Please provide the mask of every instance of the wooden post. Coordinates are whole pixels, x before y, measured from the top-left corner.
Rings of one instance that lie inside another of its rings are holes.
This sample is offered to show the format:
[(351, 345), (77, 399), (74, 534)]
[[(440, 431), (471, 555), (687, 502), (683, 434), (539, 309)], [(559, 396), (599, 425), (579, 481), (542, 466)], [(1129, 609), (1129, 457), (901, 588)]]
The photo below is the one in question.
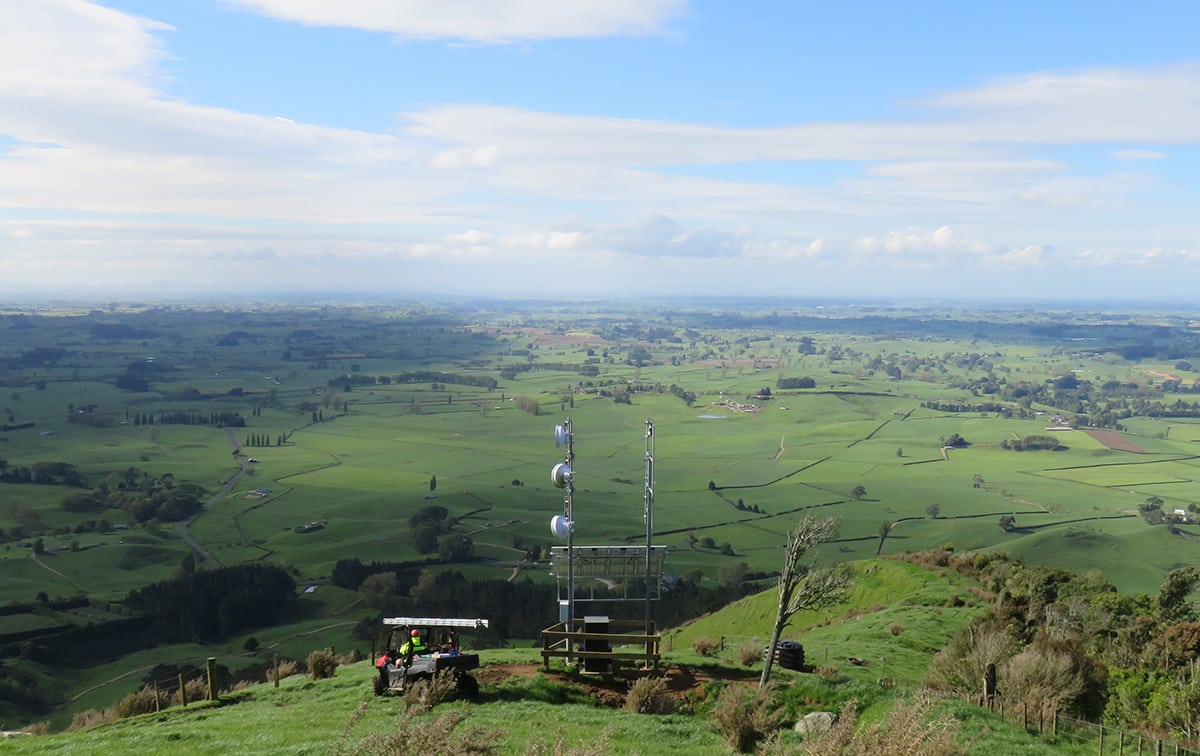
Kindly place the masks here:
[(155, 710), (157, 712), (161, 711), (161, 703), (159, 686), (157, 678), (154, 681), (154, 688)]
[(1056, 709), (1053, 713), (1052, 722), (1052, 733), (1057, 739), (1058, 731), (1058, 712)]
[(983, 692), (985, 704), (990, 711), (994, 710), (993, 706), (996, 694), (997, 686), (997, 671), (995, 663), (989, 663), (986, 665), (983, 683)]
[(1027, 702), (1023, 700), (1022, 703), (1022, 728), (1028, 731), (1028, 719)]
[(1101, 723), (1099, 726), (1099, 748), (1098, 753), (1102, 755), (1104, 750), (1104, 737), (1105, 733), (1104, 729), (1104, 725)]
[[(278, 653), (273, 656), (274, 682), (274, 687), (279, 689), (280, 683), (279, 660)], [(372, 659), (375, 657), (372, 653)]]
[(208, 700), (213, 701), (217, 700), (216, 677), (216, 657), (208, 657), (206, 661), (206, 667), (208, 687)]
[(179, 673), (177, 678), (179, 693), (180, 691), (181, 704), (183, 707), (187, 707), (187, 693), (183, 673)]

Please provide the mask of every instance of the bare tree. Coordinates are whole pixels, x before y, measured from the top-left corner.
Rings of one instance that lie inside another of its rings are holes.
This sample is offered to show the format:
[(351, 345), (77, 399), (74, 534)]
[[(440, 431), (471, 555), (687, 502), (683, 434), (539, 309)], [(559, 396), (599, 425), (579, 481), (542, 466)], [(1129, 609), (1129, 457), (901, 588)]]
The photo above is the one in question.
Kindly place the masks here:
[(774, 650), (784, 629), (795, 614), (801, 611), (821, 609), (844, 600), (851, 581), (849, 574), (843, 569), (803, 567), (800, 563), (805, 554), (815, 546), (832, 540), (837, 535), (839, 524), (837, 518), (819, 519), (808, 514), (800, 520), (795, 528), (786, 535), (785, 556), (780, 578), (778, 610), (760, 681), (760, 688), (767, 686), (774, 661)]

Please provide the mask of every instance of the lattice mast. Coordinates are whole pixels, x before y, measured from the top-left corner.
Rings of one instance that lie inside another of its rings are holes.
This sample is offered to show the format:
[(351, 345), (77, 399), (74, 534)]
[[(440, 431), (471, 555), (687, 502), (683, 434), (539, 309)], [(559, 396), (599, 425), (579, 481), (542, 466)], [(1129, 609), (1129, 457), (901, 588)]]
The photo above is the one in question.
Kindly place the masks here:
[(652, 584), (653, 573), (652, 566), (653, 505), (654, 471), (654, 429), (652, 420), (646, 419), (644, 470), (644, 503), (643, 512), (645, 527), (646, 546), (645, 559), (645, 634), (649, 636), (652, 632), (651, 602), (653, 593)]

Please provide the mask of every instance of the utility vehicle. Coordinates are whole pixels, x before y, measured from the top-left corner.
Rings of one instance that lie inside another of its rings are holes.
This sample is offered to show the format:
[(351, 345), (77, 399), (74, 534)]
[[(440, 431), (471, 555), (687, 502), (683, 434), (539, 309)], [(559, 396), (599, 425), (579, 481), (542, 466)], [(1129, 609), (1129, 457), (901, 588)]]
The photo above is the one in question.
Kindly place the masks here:
[[(376, 696), (391, 691), (404, 692), (409, 686), (428, 681), (437, 672), (449, 669), (455, 677), (458, 693), (464, 696), (474, 696), (478, 691), (478, 681), (467, 672), (480, 666), (478, 654), (462, 652), (459, 645), (459, 631), (485, 629), (490, 625), (488, 619), (468, 619), (413, 617), (383, 618), (383, 624), (390, 628), (384, 653), (376, 662), (378, 673), (372, 685)], [(414, 630), (423, 641), (424, 649), (412, 651), (409, 642), (413, 637)]]

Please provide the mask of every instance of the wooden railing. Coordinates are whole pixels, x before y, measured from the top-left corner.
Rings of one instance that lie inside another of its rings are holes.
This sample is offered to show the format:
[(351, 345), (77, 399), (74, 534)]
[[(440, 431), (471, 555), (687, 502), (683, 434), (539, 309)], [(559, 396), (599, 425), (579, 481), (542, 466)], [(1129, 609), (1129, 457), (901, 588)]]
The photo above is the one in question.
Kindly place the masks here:
[[(644, 634), (645, 623), (633, 620), (609, 620), (608, 625), (610, 632), (584, 632), (584, 621), (577, 617), (574, 630), (569, 629), (566, 622), (560, 622), (542, 631), (542, 654), (545, 667), (549, 670), (551, 657), (576, 658), (584, 660), (611, 661), (641, 660), (644, 666), (653, 666), (656, 670), (659, 664), (661, 635), (656, 632), (652, 622), (650, 628), (650, 634)], [(591, 650), (592, 645), (605, 647), (609, 650)], [(638, 650), (630, 650), (629, 646), (642, 647)]]

